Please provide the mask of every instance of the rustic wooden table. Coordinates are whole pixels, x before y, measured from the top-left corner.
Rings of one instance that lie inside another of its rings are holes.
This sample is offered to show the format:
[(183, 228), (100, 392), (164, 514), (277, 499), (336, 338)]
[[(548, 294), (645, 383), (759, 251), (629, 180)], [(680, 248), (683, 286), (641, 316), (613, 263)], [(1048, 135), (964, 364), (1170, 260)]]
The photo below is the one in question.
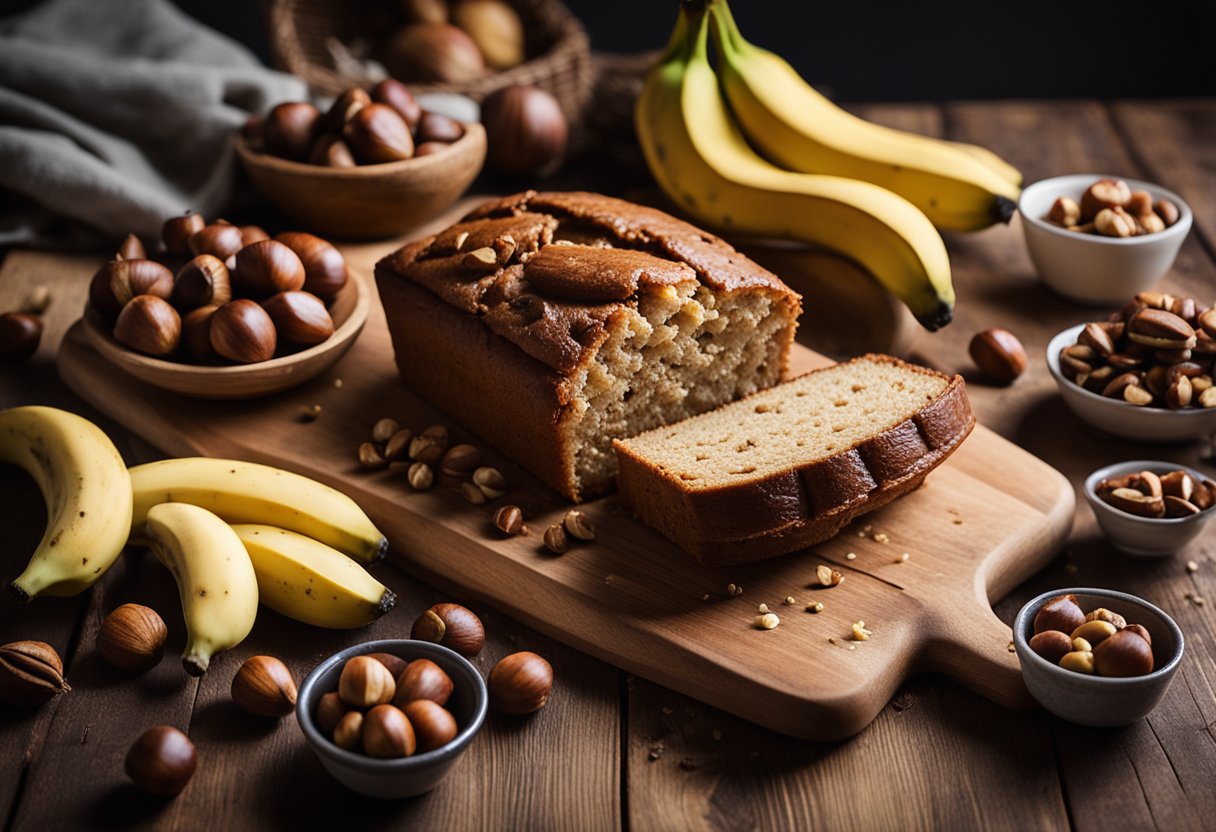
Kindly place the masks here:
[[(1134, 562), (1110, 549), (1081, 500), (1070, 545), (1051, 566), (995, 607), (1007, 622), (1026, 599), (1051, 587), (1094, 585), (1122, 589), (1150, 599), (1173, 615), (1187, 635), (1187, 656), (1164, 702), (1150, 717), (1118, 731), (1079, 728), (1043, 714), (1010, 712), (940, 677), (926, 676), (909, 681), (870, 727), (843, 744), (812, 744), (782, 737), (611, 667), (480, 607), (491, 639), (479, 662), (484, 670), (505, 653), (531, 648), (550, 658), (558, 684), (550, 705), (532, 719), (493, 718), (449, 780), (425, 798), (381, 804), (346, 792), (323, 771), (290, 718), (269, 725), (230, 705), (226, 682), (242, 657), (261, 651), (282, 654), (299, 676), (353, 636), (317, 631), (264, 612), (251, 638), (202, 680), (187, 679), (173, 660), (136, 679), (108, 668), (93, 649), (102, 613), (124, 601), (143, 601), (164, 612), (181, 646), (175, 589), (166, 571), (139, 554), (125, 556), (96, 588), (75, 599), (47, 599), (21, 609), (7, 595), (0, 602), (0, 640), (46, 639), (64, 655), (74, 692), (33, 713), (0, 711), (0, 813), (7, 829), (122, 827), (246, 829), (402, 826), (457, 829), (750, 828), (970, 829), (975, 828), (1210, 829), (1216, 812), (1216, 542), (1211, 535), (1165, 561)], [(912, 356), (934, 367), (966, 374), (979, 420), (1056, 466), (1076, 483), (1100, 464), (1149, 456), (1187, 463), (1216, 475), (1207, 443), (1159, 448), (1102, 437), (1081, 423), (1062, 405), (1041, 358), (1049, 335), (1094, 313), (1050, 294), (1036, 281), (1017, 228), (948, 237), (959, 297), (957, 322), (939, 334), (915, 339)], [(987, 145), (1018, 165), (1030, 180), (1076, 171), (1108, 172), (1156, 181), (1181, 193), (1195, 210), (1195, 226), (1164, 286), (1211, 302), (1216, 287), (1216, 100), (1158, 102), (977, 103), (856, 108), (874, 120)], [(0, 407), (29, 403), (59, 405), (95, 417), (55, 376), (57, 340), (80, 311), (83, 285), (62, 285), (37, 269), (37, 259), (16, 253), (0, 272), (0, 309), (13, 308), (34, 284), (49, 284), (56, 298), (40, 353), (24, 366), (0, 368)], [(187, 728), (200, 749), (201, 765), (189, 788), (173, 801), (152, 800), (135, 791), (122, 774), (122, 758), (135, 735), (156, 722)], [(13, 575), (42, 532), (42, 501), (23, 472), (0, 466), (0, 549), (5, 575)], [(1019, 334), (1031, 357), (1029, 371), (1011, 388), (991, 388), (971, 376), (965, 345), (975, 331), (998, 323)], [(415, 613), (442, 596), (391, 568), (380, 572), (401, 594), (401, 611), (357, 636), (402, 635)], [(138, 438), (99, 418), (131, 464), (160, 456)]]

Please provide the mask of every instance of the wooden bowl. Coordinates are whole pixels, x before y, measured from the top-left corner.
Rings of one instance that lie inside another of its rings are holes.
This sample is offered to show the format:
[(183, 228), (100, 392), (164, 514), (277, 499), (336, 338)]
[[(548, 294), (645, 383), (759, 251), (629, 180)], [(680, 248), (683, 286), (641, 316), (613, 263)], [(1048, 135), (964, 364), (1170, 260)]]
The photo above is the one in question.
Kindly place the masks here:
[(392, 237), (435, 217), (459, 198), (480, 172), (486, 156), (486, 135), (480, 123), (464, 123), (465, 135), (441, 152), (399, 162), (344, 168), (333, 168), (290, 161), (252, 150), (240, 134), (235, 137), (236, 152), (255, 187), (282, 211), (308, 229), (328, 238), (365, 239)]
[(366, 322), (370, 308), (370, 291), (359, 278), (352, 274), (329, 308), (336, 327), (334, 334), (324, 342), (297, 352), (255, 364), (224, 366), (201, 365), (175, 362), (143, 355), (117, 342), (98, 313), (88, 307), (83, 318), (84, 330), (92, 346), (105, 358), (129, 374), (151, 385), (188, 396), (209, 399), (248, 399), (279, 392), (304, 383), (331, 367), (351, 348)]

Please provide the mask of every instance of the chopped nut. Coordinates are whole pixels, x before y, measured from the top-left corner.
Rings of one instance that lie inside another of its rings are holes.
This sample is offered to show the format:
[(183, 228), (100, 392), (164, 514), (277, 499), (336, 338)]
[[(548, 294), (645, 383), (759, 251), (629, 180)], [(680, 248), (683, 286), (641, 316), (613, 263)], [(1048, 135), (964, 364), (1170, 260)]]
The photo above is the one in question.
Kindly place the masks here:
[(486, 503), (486, 497), (481, 489), (469, 482), (461, 483), (460, 491), (465, 500), (474, 505), (480, 505)]
[(729, 595), (734, 596), (738, 596), (743, 594), (743, 588), (733, 583), (729, 583), (727, 587), (727, 591)]
[(563, 525), (559, 523), (551, 525), (547, 528), (543, 536), (543, 542), (546, 548), (556, 554), (564, 554), (569, 548), (568, 536)]
[(820, 585), (824, 587), (834, 587), (843, 582), (844, 576), (841, 572), (825, 565), (820, 565), (816, 567), (816, 576)]
[(760, 603), (758, 606), (758, 612), (762, 614), (768, 612), (768, 606), (764, 603)]
[(372, 440), (377, 443), (384, 444), (399, 430), (399, 425), (396, 420), (389, 418), (384, 418), (377, 421), (372, 428)]
[(805, 609), (808, 612), (815, 614), (822, 612), (825, 608), (823, 602), (818, 602), (811, 604), (807, 605)]
[(1016, 648), (1014, 642), (1010, 641), (1007, 646), (1007, 652), (1012, 653), (1016, 653)]
[(1189, 573), (1193, 573), (1197, 572), (1199, 568), (1199, 564), (1195, 560), (1191, 560), (1186, 563), (1186, 571)]
[(315, 404), (302, 407), (297, 418), (302, 422), (311, 422), (316, 420), (320, 416), (322, 409), (320, 404)]
[(474, 470), (472, 479), (474, 484), (479, 487), (488, 499), (495, 499), (505, 495), (507, 488), (505, 478), (500, 471), (492, 467), (481, 467)]
[(479, 270), (496, 269), (498, 265), (498, 255), (494, 249), (490, 247), (483, 247), (471, 251), (465, 254), (461, 263), (467, 268)]
[(901, 563), (909, 561), (911, 555), (907, 552), (903, 552), (899, 557), (895, 559), (894, 563)]
[(498, 530), (510, 536), (526, 534), (527, 530), (522, 511), (519, 507), (512, 505), (505, 505), (496, 512), (494, 519), (494, 523)]
[(871, 635), (873, 634), (871, 630), (865, 628), (865, 621), (857, 621), (852, 624), (852, 638), (856, 641), (861, 641), (868, 640)]
[(771, 630), (776, 628), (780, 623), (779, 617), (773, 613), (769, 612), (758, 616), (755, 620), (755, 625), (758, 629)]
[(426, 463), (416, 462), (409, 466), (407, 474), (408, 481), (412, 488), (421, 491), (427, 490), (432, 487), (434, 478), (432, 469)]
[(374, 444), (370, 442), (364, 442), (359, 446), (358, 453), (358, 458), (362, 467), (369, 469), (381, 469), (387, 466), (387, 461), (380, 453)]
[(855, 552), (848, 552), (845, 556), (846, 560), (855, 560), (857, 556)]
[(563, 526), (569, 535), (579, 540), (586, 541), (594, 540), (595, 536), (594, 526), (584, 512), (571, 509), (563, 519)]
[(787, 596), (784, 600), (784, 604), (792, 606), (797, 603), (793, 596)]
[(458, 251), (462, 249), (469, 236), (469, 231), (462, 231), (457, 236), (455, 240), (455, 249)]
[(889, 542), (889, 536), (885, 533), (881, 533), (874, 534), (873, 539), (880, 544), (885, 544)]
[(423, 462), (430, 466), (438, 466), (449, 444), (449, 440), (446, 428), (442, 426), (431, 426), (415, 437), (410, 443), (409, 456), (413, 460)]

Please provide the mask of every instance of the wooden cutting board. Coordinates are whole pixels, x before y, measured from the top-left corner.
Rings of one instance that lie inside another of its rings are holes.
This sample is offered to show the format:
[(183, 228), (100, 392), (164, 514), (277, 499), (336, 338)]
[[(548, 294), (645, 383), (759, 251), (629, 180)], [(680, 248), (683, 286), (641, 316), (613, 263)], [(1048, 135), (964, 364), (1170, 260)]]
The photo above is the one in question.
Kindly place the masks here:
[[(61, 376), (83, 399), (169, 455), (231, 457), (277, 465), (329, 483), (354, 497), (392, 541), (390, 557), (414, 575), (462, 597), (490, 604), (551, 636), (632, 672), (784, 733), (810, 739), (840, 739), (864, 729), (909, 674), (936, 670), (1008, 707), (1032, 707), (1010, 644), (1011, 632), (992, 612), (989, 600), (996, 600), (1045, 565), (1063, 543), (1073, 517), (1074, 493), (1068, 481), (1051, 467), (981, 426), (920, 490), (850, 526), (835, 539), (800, 553), (745, 567), (702, 568), (636, 520), (611, 497), (584, 506), (596, 525), (597, 539), (556, 557), (541, 546), (541, 532), (566, 511), (559, 498), (521, 469), (489, 452), (510, 482), (509, 496), (477, 508), (449, 491), (413, 492), (400, 476), (358, 467), (355, 450), (377, 420), (387, 415), (416, 430), (441, 422), (462, 432), (457, 423), (411, 395), (398, 379), (382, 311), (377, 303), (359, 342), (332, 371), (301, 388), (257, 401), (219, 402), (188, 399), (147, 386), (113, 366), (91, 349), (78, 322), (65, 337), (57, 360)], [(508, 501), (523, 508), (531, 534), (504, 540), (491, 525), (495, 509)], [(814, 589), (815, 566), (830, 563), (847, 577), (838, 588)], [(792, 373), (827, 364), (829, 359), (796, 345)], [(781, 626), (768, 632), (753, 627), (760, 602), (780, 616)], [(301, 409), (317, 403), (323, 408), (316, 422), (300, 422)], [(851, 639), (856, 620), (874, 634), (862, 643)], [(817, 601), (825, 606), (817, 615), (803, 609)], [(739, 596), (727, 592), (732, 583), (744, 589)]]

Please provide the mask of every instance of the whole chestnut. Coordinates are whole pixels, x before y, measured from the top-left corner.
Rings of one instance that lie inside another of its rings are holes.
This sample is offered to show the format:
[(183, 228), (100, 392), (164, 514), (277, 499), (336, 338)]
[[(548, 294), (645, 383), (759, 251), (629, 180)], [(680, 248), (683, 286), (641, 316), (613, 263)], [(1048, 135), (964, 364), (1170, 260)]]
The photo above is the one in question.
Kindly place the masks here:
[(972, 359), (981, 372), (991, 380), (1001, 384), (1010, 384), (1025, 371), (1027, 360), (1024, 348), (1020, 341), (1010, 331), (1000, 328), (991, 328), (975, 334), (969, 345), (969, 352)]
[(1109, 677), (1127, 677), (1144, 675), (1153, 671), (1154, 661), (1151, 645), (1137, 632), (1124, 628), (1094, 646), (1093, 650), (1094, 668), (1098, 675)]
[(396, 689), (392, 702), (400, 707), (411, 701), (424, 699), (440, 705), (445, 705), (452, 693), (454, 686), (450, 677), (439, 665), (428, 659), (419, 658), (410, 662), (397, 678)]
[(323, 302), (314, 295), (303, 291), (290, 291), (276, 294), (264, 301), (263, 306), (273, 322), (280, 338), (299, 345), (309, 346), (321, 343), (329, 339), (334, 334), (334, 324)]
[(441, 747), (454, 739), (457, 733), (457, 723), (452, 714), (440, 705), (430, 700), (421, 699), (408, 702), (399, 707), (407, 718), (414, 731), (418, 752), (423, 753)]
[(332, 300), (345, 285), (348, 277), (345, 259), (339, 250), (327, 241), (314, 235), (302, 232), (283, 232), (274, 238), (288, 247), (300, 258), (305, 270), (305, 279), (302, 289), (315, 295), (326, 301)]
[(176, 310), (165, 300), (153, 295), (139, 295), (132, 299), (120, 312), (113, 331), (114, 339), (133, 349), (151, 356), (160, 357), (166, 356), (177, 350), (181, 334), (181, 319)]
[(41, 319), (34, 315), (22, 312), (8, 312), (0, 315), (0, 360), (13, 361), (22, 361), (32, 356), (38, 349), (43, 329)]
[(219, 305), (208, 305), (194, 309), (182, 317), (182, 325), (180, 342), (188, 356), (198, 361), (213, 361), (218, 360), (219, 356), (212, 345), (210, 332), (212, 315), (219, 309)]
[(243, 245), (249, 245), (255, 242), (271, 238), (270, 236), (261, 226), (253, 225), (240, 226), (242, 237)]
[(307, 102), (284, 102), (274, 107), (267, 115), (262, 130), (263, 140), (268, 150), (273, 154), (297, 161), (306, 160), (313, 145), (321, 115), (317, 108)]
[(367, 655), (385, 665), (394, 679), (398, 679), (409, 663), (407, 660), (393, 654), (381, 652), (367, 654)]
[(437, 141), (427, 141), (418, 145), (415, 150), (415, 158), (427, 156), (446, 150), (451, 145)]
[(305, 268), (300, 258), (291, 248), (275, 240), (263, 240), (244, 247), (236, 253), (233, 283), (240, 293), (252, 298), (264, 298), (277, 293), (302, 289), (306, 278)]
[(193, 744), (183, 732), (171, 726), (160, 725), (150, 729), (140, 736), (131, 747), (125, 759), (125, 772), (138, 788), (150, 794), (162, 796), (173, 796), (179, 794), (186, 786), (197, 768), (197, 753)]
[(277, 334), (273, 323), (266, 311), (254, 301), (247, 299), (237, 299), (219, 307), (211, 316), (209, 333), (212, 347), (219, 356), (234, 362), (244, 364), (266, 361), (273, 357), (277, 344)]
[(297, 697), (297, 687), (291, 672), (281, 660), (270, 656), (259, 655), (251, 657), (242, 664), (232, 681), (231, 694), (234, 702), (242, 709), (251, 714), (271, 718), (278, 718), (288, 715), (294, 710)]
[(455, 142), (463, 136), (464, 128), (458, 121), (448, 116), (438, 113), (423, 111), (417, 126), (417, 142), (422, 143), (430, 143), (434, 142), (449, 143)]
[(452, 603), (440, 603), (433, 606), (424, 612), (415, 622), (411, 631), (411, 638), (438, 643), (467, 657), (476, 656), (485, 646), (485, 633), (483, 624), (477, 616), (465, 607)]
[(370, 709), (364, 716), (362, 730), (362, 742), (365, 753), (369, 756), (379, 758), (392, 758), (410, 756), (415, 752), (417, 745), (415, 733), (409, 720), (401, 710), (390, 704), (381, 704)]
[(121, 259), (125, 260), (136, 259), (147, 259), (146, 250), (141, 240), (134, 234), (128, 234), (119, 248), (114, 259)]
[(174, 257), (186, 259), (193, 256), (188, 243), (189, 237), (206, 226), (206, 222), (201, 215), (193, 211), (187, 211), (185, 214), (166, 220), (162, 227), (162, 240), (168, 253)]
[(553, 678), (552, 666), (536, 653), (525, 651), (509, 655), (497, 663), (489, 676), (488, 685), (491, 706), (502, 713), (520, 715), (535, 712), (546, 705), (551, 693)]
[(481, 77), (486, 71), (484, 58), (476, 43), (461, 29), (446, 23), (418, 23), (404, 27), (390, 37), (385, 56), (385, 64), (392, 76), (407, 81), (418, 81), (436, 83), (463, 83)]
[(542, 176), (553, 172), (560, 164), (566, 149), (568, 134), (567, 122), (555, 98), (545, 91), (530, 86), (512, 85), (498, 90), (485, 99), (482, 106), (482, 121), (487, 134), (488, 162), (492, 169), (505, 174)]
[(1055, 630), (1047, 630), (1033, 636), (1028, 643), (1029, 648), (1038, 655), (1051, 663), (1056, 664), (1067, 654), (1073, 650), (1071, 638), (1065, 633)]
[(319, 699), (315, 714), (315, 719), (319, 728), (324, 734), (332, 736), (335, 730), (349, 709), (341, 700), (337, 692), (333, 691), (322, 695)]
[(1051, 599), (1039, 610), (1034, 619), (1033, 627), (1035, 635), (1048, 630), (1057, 630), (1066, 634), (1070, 634), (1085, 622), (1085, 616), (1078, 605), (1074, 595), (1065, 595)]
[(422, 110), (416, 99), (406, 85), (395, 79), (387, 78), (376, 84), (371, 91), (371, 97), (373, 101), (387, 105), (394, 109), (404, 120), (411, 131), (416, 128), (422, 115)]
[(188, 240), (188, 246), (193, 255), (210, 254), (222, 261), (226, 261), (229, 257), (241, 250), (244, 244), (243, 235), (239, 227), (223, 223), (214, 223), (204, 227), (190, 236)]
[(210, 254), (201, 254), (192, 259), (178, 271), (169, 300), (178, 309), (185, 312), (210, 304), (221, 305), (232, 299), (232, 292), (229, 271), (220, 259)]
[(113, 260), (101, 267), (91, 280), (89, 288), (89, 302), (92, 307), (105, 315), (114, 316), (135, 296), (147, 294), (166, 299), (170, 297), (173, 287), (173, 274), (166, 266), (151, 260)]
[(315, 143), (308, 159), (309, 164), (338, 168), (352, 168), (358, 165), (345, 141), (339, 135), (327, 134), (320, 137)]
[(343, 137), (359, 161), (365, 164), (378, 164), (405, 160), (413, 157), (414, 143), (407, 123), (393, 108), (383, 104), (372, 103), (359, 110), (343, 127)]
[(366, 91), (358, 87), (352, 87), (337, 96), (329, 109), (319, 123), (319, 129), (332, 133), (340, 133), (347, 122), (361, 109), (368, 104), (372, 103), (372, 99)]
[(346, 750), (355, 750), (361, 744), (364, 715), (361, 711), (354, 710), (343, 713), (333, 731), (333, 738), (336, 745)]
[(501, 0), (462, 0), (451, 8), (452, 22), (467, 33), (479, 48), (487, 65), (497, 70), (508, 69), (522, 63), (524, 59), (524, 29), (518, 13), (509, 5)]

